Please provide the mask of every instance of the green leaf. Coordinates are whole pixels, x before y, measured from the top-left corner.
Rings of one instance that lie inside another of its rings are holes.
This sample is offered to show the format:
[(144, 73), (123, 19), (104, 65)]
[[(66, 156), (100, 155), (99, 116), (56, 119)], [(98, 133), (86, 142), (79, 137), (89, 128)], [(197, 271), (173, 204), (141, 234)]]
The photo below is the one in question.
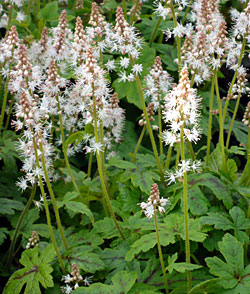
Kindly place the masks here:
[(234, 154), (243, 155), (244, 157), (245, 153), (245, 148), (238, 146), (231, 146), (229, 150), (227, 151), (230, 153)]
[[(125, 260), (127, 261), (131, 261), (134, 257), (134, 256), (142, 251), (143, 252), (147, 252), (157, 244), (156, 232), (152, 232), (142, 236), (139, 240), (135, 241), (131, 246), (130, 250), (126, 253)], [(165, 230), (164, 231), (165, 226), (164, 225), (162, 230), (159, 229), (159, 233), (160, 241), (162, 246), (166, 246), (170, 244), (175, 242), (175, 238), (174, 234), (171, 234)]]
[(236, 162), (232, 159), (228, 159), (227, 162), (227, 175), (231, 180), (232, 181), (236, 181), (238, 177), (236, 173), (238, 169)]
[(55, 2), (48, 3), (39, 11), (38, 18), (40, 19), (44, 19), (46, 21), (51, 21), (57, 19), (58, 19), (59, 15), (57, 11), (58, 11), (58, 1), (53, 1)]
[(103, 270), (105, 268), (105, 264), (104, 263), (101, 259), (98, 254), (91, 252), (89, 252), (93, 249), (91, 247), (87, 248), (87, 246), (83, 245), (82, 245), (69, 250), (66, 254), (66, 259), (77, 264), (79, 268), (86, 272), (93, 273), (99, 270)]
[(44, 250), (40, 256), (38, 254), (39, 251), (37, 247), (32, 249), (25, 250), (22, 254), (20, 261), (24, 268), (17, 270), (10, 278), (4, 290), (4, 294), (18, 294), (22, 289), (24, 285), (26, 285), (25, 289), (24, 294), (41, 294), (40, 287), (40, 283), (43, 288), (52, 287), (54, 286), (53, 279), (51, 274), (53, 269), (49, 264), (54, 260), (55, 252), (53, 246), (49, 244)]
[(195, 186), (188, 190), (188, 203), (190, 210), (193, 215), (202, 215), (206, 214), (208, 210), (209, 202), (201, 190), (198, 186)]
[(121, 169), (131, 169), (136, 168), (136, 165), (128, 161), (122, 160), (117, 157), (112, 157), (109, 159), (108, 166), (114, 166)]
[(250, 219), (246, 218), (245, 214), (240, 208), (235, 206), (229, 211), (230, 217), (231, 215), (232, 220), (231, 220), (227, 217), (219, 213), (208, 213), (208, 216), (201, 217), (201, 220), (203, 224), (208, 224), (213, 225), (217, 229), (228, 230), (233, 229), (235, 233), (237, 238), (244, 243), (244, 242), (248, 243), (249, 239), (246, 233), (239, 230), (244, 230), (250, 228)]
[[(244, 259), (243, 255), (244, 253), (242, 244), (235, 238), (231, 234), (226, 234), (223, 238), (221, 242), (218, 243), (219, 248), (226, 262), (222, 261), (219, 257), (209, 257), (205, 259), (206, 262), (209, 268), (211, 273), (219, 277), (219, 284), (226, 289), (231, 289), (235, 287), (245, 278), (244, 275), (247, 270), (244, 273)], [(239, 293), (238, 291), (233, 293)]]
[(134, 271), (130, 272), (125, 271), (121, 271), (117, 273), (112, 277), (113, 286), (99, 283), (93, 284), (88, 287), (80, 287), (75, 291), (72, 292), (75, 294), (124, 294), (128, 293), (131, 288), (134, 284), (136, 280), (138, 274)]
[(0, 227), (0, 246), (4, 241), (4, 240), (7, 236), (8, 232), (7, 228), (2, 227), (1, 229)]
[(23, 210), (24, 206), (22, 202), (6, 198), (0, 198), (0, 214), (6, 214), (10, 215), (15, 213), (15, 210)]
[(128, 292), (134, 284), (137, 278), (137, 273), (134, 271), (129, 272), (125, 271), (121, 271), (116, 274), (115, 275), (112, 279), (113, 285), (114, 283), (114, 288), (116, 289), (117, 293), (128, 293)]
[(205, 186), (211, 190), (216, 197), (220, 200), (222, 200), (226, 208), (229, 209), (232, 207), (233, 203), (230, 190), (229, 190), (228, 186), (223, 183), (220, 179), (209, 173), (202, 173), (204, 174), (194, 175), (190, 183), (192, 187), (195, 185), (201, 186)]
[(84, 214), (88, 216), (92, 223), (94, 223), (94, 217), (92, 213), (88, 207), (83, 203), (76, 201), (72, 201), (64, 200), (63, 203), (68, 210), (73, 212), (75, 214), (73, 215), (80, 213), (80, 214)]
[[(167, 215), (164, 219), (165, 225), (165, 230), (171, 234), (176, 234), (180, 236), (184, 241), (185, 239), (185, 230), (184, 219), (184, 215), (180, 215), (176, 214), (172, 213), (174, 214)], [(189, 239), (193, 241), (199, 242), (203, 242), (206, 238), (207, 236), (205, 233), (201, 232), (201, 226), (200, 219), (189, 219)]]
[(79, 144), (82, 140), (84, 136), (84, 132), (82, 131), (78, 131), (74, 133), (69, 136), (65, 142), (65, 146), (66, 148), (69, 144), (70, 145), (75, 142), (75, 146)]
[(114, 223), (113, 219), (110, 217), (106, 217), (102, 220), (98, 221), (94, 223), (94, 232), (96, 232), (100, 233), (103, 238), (109, 239), (115, 237), (120, 236), (118, 231), (115, 226)]
[(172, 270), (176, 270), (178, 272), (185, 273), (183, 272), (189, 271), (193, 271), (193, 270), (201, 268), (203, 266), (201, 266), (194, 264), (193, 264), (182, 262), (178, 263), (174, 263), (172, 266)]

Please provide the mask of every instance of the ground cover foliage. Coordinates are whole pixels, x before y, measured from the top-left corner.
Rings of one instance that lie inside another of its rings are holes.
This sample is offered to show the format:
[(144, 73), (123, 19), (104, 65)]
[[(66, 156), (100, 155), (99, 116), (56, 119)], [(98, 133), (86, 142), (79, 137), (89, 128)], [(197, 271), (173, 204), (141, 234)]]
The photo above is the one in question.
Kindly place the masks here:
[(31, 293), (146, 294), (162, 293), (219, 294), (249, 294), (250, 282), (249, 246), (250, 218), (250, 110), (248, 81), (250, 30), (250, 1), (185, 0), (171, 1), (134, 0), (74, 1), (7, 0), (0, 2), (0, 62), (1, 66), (0, 85), (0, 156), (1, 160), (0, 183), (0, 278), (0, 289), (5, 294)]

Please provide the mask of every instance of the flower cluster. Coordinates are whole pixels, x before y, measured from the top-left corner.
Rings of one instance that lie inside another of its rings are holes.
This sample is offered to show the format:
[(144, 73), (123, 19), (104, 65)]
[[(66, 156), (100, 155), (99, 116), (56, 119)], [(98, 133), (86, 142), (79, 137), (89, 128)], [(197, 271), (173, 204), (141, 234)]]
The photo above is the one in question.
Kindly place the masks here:
[(157, 109), (161, 107), (160, 103), (162, 99), (162, 95), (166, 95), (168, 92), (171, 86), (173, 80), (172, 78), (167, 71), (163, 70), (162, 65), (161, 58), (158, 56), (156, 56), (154, 63), (148, 74), (145, 79), (146, 88), (145, 91), (146, 96), (151, 98), (151, 100), (154, 104), (155, 109)]
[(190, 160), (183, 160), (178, 164), (178, 168), (175, 169), (175, 172), (168, 172), (168, 170), (165, 174), (166, 180), (168, 184), (169, 185), (176, 182), (176, 180), (181, 181), (182, 181), (184, 174), (184, 173), (189, 172), (197, 172), (197, 173), (201, 172), (201, 161), (198, 160), (196, 161), (191, 162)]
[(154, 183), (151, 188), (151, 192), (147, 202), (143, 202), (138, 204), (142, 209), (147, 218), (152, 218), (152, 217), (158, 210), (160, 213), (165, 212), (165, 208), (164, 208), (169, 201), (169, 200), (162, 197), (161, 199), (158, 187), (159, 186), (155, 183)]
[(172, 91), (167, 94), (164, 99), (165, 103), (163, 112), (164, 120), (169, 127), (169, 129), (165, 130), (162, 134), (162, 138), (166, 145), (173, 146), (174, 143), (180, 142), (181, 129), (183, 129), (185, 139), (191, 142), (195, 142), (195, 143), (199, 140), (200, 132), (198, 120), (199, 119), (199, 115), (198, 111), (200, 99), (196, 97), (196, 91), (190, 87), (190, 83), (187, 68), (183, 68), (181, 71), (179, 84), (173, 87)]
[[(61, 287), (62, 293), (68, 294), (72, 293), (72, 291), (78, 288), (80, 282), (83, 282), (85, 286), (89, 286), (91, 282), (92, 276), (83, 278), (80, 273), (80, 271), (77, 265), (78, 264), (73, 263), (72, 266), (72, 273), (62, 277), (62, 281), (64, 281), (66, 285), (66, 286)], [(73, 282), (74, 284), (74, 286), (70, 286), (72, 285)]]
[(29, 241), (26, 246), (26, 249), (30, 249), (28, 248), (39, 246), (39, 239), (40, 241), (38, 233), (35, 231), (33, 231), (32, 234), (31, 238), (29, 238)]

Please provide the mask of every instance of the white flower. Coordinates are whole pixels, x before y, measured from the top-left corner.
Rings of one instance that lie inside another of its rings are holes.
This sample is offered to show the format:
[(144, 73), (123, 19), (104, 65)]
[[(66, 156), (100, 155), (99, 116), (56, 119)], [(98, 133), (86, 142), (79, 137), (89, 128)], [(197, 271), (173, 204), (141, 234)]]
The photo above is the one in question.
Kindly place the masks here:
[(22, 178), (20, 178), (18, 182), (16, 184), (19, 188), (20, 189), (23, 191), (26, 190), (27, 186), (28, 188), (27, 181), (23, 176)]
[(180, 170), (183, 174), (189, 171), (191, 167), (190, 166), (190, 160), (182, 160), (178, 165), (180, 168)]
[(166, 179), (168, 183), (169, 186), (171, 183), (175, 183), (176, 181), (175, 174), (173, 173), (166, 172), (165, 175)]
[(147, 205), (146, 209), (144, 211), (145, 216), (146, 214), (146, 217), (151, 218), (152, 218), (152, 217), (154, 214), (154, 207), (151, 203), (151, 205)]
[(108, 71), (112, 71), (115, 70), (115, 60), (108, 60), (107, 64), (106, 62), (106, 66), (108, 70)]
[(89, 286), (92, 281), (92, 277), (94, 276), (88, 276), (90, 277), (85, 277), (83, 281), (85, 285), (85, 286)]
[(17, 12), (16, 20), (19, 22), (23, 22), (25, 19), (25, 14), (21, 11), (19, 12)]
[(71, 282), (72, 281), (72, 277), (68, 274), (68, 275), (62, 277), (62, 282), (63, 280), (66, 284)]
[(198, 161), (194, 161), (191, 167), (191, 169), (195, 172), (199, 172), (197, 173), (201, 172), (201, 162), (199, 159)]
[(132, 72), (136, 74), (136, 75), (140, 74), (143, 70), (142, 64), (135, 64), (132, 69)]
[(125, 57), (121, 57), (120, 62), (120, 66), (126, 69), (127, 68), (128, 68), (130, 62), (129, 58)]

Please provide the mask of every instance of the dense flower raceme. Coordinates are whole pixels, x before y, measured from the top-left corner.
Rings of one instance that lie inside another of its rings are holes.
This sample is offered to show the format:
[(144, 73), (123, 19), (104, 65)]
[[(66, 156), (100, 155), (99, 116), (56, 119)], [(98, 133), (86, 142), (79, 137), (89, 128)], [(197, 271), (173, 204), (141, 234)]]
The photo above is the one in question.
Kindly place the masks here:
[[(242, 45), (242, 40), (245, 39), (248, 45), (250, 41), (249, 35), (250, 25), (250, 6), (249, 2), (244, 12), (240, 12), (235, 9), (231, 9), (231, 16), (233, 24), (229, 34), (227, 31), (226, 22), (223, 15), (220, 12), (219, 5), (219, 1), (215, 0), (210, 1), (202, 0), (197, 0), (192, 4), (191, 17), (185, 25), (178, 23), (172, 30), (168, 29), (166, 32), (167, 39), (171, 38), (172, 35), (176, 37), (186, 37), (182, 49), (182, 63), (190, 69), (194, 77), (194, 83), (199, 84), (210, 79), (214, 70), (219, 70), (224, 63), (231, 69), (235, 70), (239, 67), (238, 62), (241, 53)], [(169, 5), (164, 5), (164, 3), (159, 5), (155, 12), (165, 18), (171, 15)]]
[(163, 70), (162, 66), (161, 57), (157, 56), (152, 67), (149, 71), (149, 74), (146, 76), (145, 81), (145, 93), (148, 98), (149, 96), (151, 100), (154, 104), (155, 110), (156, 110), (162, 106), (158, 104), (161, 103), (162, 97), (167, 94), (171, 86), (173, 79), (169, 74), (167, 71)]
[(180, 142), (180, 138), (181, 128), (183, 128), (185, 139), (191, 142), (196, 143), (199, 139), (200, 135), (199, 122), (199, 114), (198, 110), (199, 108), (199, 104), (201, 99), (196, 96), (196, 90), (191, 88), (187, 68), (183, 68), (181, 72), (181, 77), (178, 85), (174, 86), (172, 90), (164, 97), (165, 104), (164, 105), (163, 115), (164, 120), (169, 128), (163, 132), (162, 137), (166, 145), (173, 146), (174, 143)]
[[(163, 113), (165, 122), (169, 128), (162, 133), (162, 138), (166, 145), (172, 146), (176, 143), (180, 143), (181, 129), (183, 129), (184, 140), (195, 143), (199, 140), (200, 136), (199, 119), (199, 112), (198, 112), (200, 100), (196, 95), (196, 90), (191, 88), (187, 68), (183, 68), (180, 75), (180, 80), (178, 85), (174, 86), (174, 88), (165, 96), (164, 101), (165, 101)], [(183, 175), (188, 171), (200, 172), (200, 163), (199, 161), (191, 163), (190, 160), (180, 161), (179, 168), (173, 173), (166, 173), (166, 178), (169, 183), (173, 182), (177, 179), (182, 179)]]
[(155, 212), (156, 213), (158, 210), (160, 213), (165, 212), (165, 208), (164, 208), (169, 201), (169, 199), (166, 199), (162, 197), (160, 199), (160, 195), (159, 191), (158, 186), (156, 183), (154, 183), (151, 188), (151, 192), (147, 202), (143, 202), (138, 204), (142, 209), (147, 218), (152, 218)]

